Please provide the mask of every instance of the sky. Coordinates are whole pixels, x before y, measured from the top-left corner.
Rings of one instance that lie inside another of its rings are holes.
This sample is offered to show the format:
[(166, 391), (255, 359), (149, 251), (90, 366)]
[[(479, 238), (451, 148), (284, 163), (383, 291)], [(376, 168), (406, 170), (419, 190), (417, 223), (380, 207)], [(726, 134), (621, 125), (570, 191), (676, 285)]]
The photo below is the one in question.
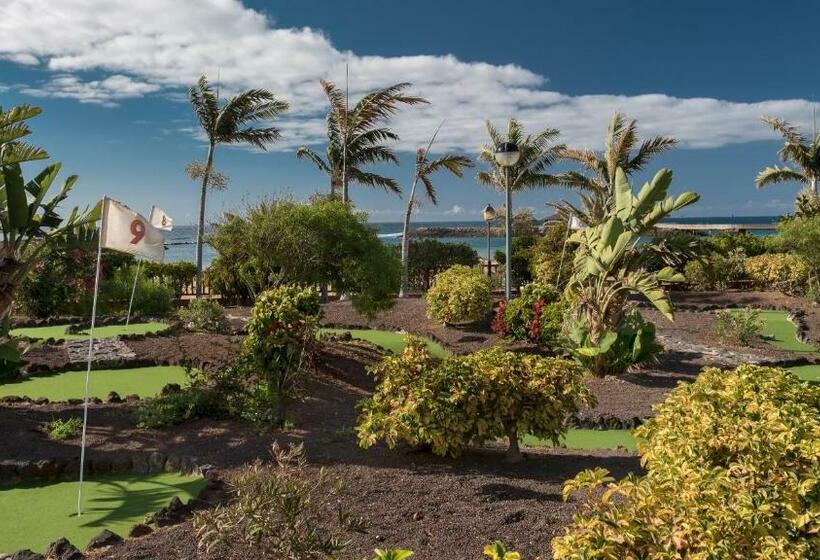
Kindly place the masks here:
[[(485, 120), (500, 126), (516, 116), (533, 133), (552, 126), (561, 130), (561, 142), (574, 147), (601, 150), (607, 125), (615, 110), (637, 119), (642, 135), (665, 134), (679, 138), (680, 147), (653, 160), (634, 183), (641, 183), (663, 166), (674, 170), (673, 191), (695, 190), (703, 199), (683, 212), (684, 216), (760, 216), (790, 212), (798, 184), (756, 190), (753, 178), (762, 167), (778, 164), (779, 137), (758, 120), (763, 114), (785, 118), (811, 134), (813, 101), (820, 93), (820, 75), (807, 62), (820, 44), (815, 9), (805, 1), (621, 1), (548, 2), (316, 0), (270, 2), (241, 0), (6, 0), (0, 4), (0, 107), (29, 103), (43, 107), (43, 115), (32, 121), (33, 141), (63, 163), (63, 172), (81, 176), (70, 201), (83, 206), (107, 194), (146, 214), (153, 203), (166, 209), (180, 225), (196, 221), (199, 188), (185, 174), (186, 163), (205, 158), (206, 148), (185, 95), (202, 73), (219, 82), (225, 96), (249, 87), (267, 87), (291, 106), (278, 122), (283, 138), (266, 152), (234, 147), (218, 147), (215, 165), (231, 179), (228, 189), (208, 195), (208, 216), (213, 220), (268, 195), (301, 198), (328, 190), (328, 179), (309, 162), (295, 158), (295, 149), (304, 143), (322, 151), (327, 105), (318, 81), (325, 78), (344, 84), (347, 64), (352, 102), (374, 88), (411, 81), (411, 92), (428, 97), (430, 105), (402, 110), (390, 123), (401, 139), (394, 145), (401, 164), (375, 169), (398, 179), (406, 190), (412, 179), (413, 152), (445, 121), (432, 151), (453, 151), (473, 156), (486, 141)], [(426, 204), (417, 210), (417, 221), (476, 220), (485, 204), (501, 205), (503, 196), (476, 183), (474, 170), (461, 179), (436, 175), (439, 205)], [(406, 202), (395, 195), (352, 185), (352, 199), (374, 221), (399, 221)], [(545, 203), (574, 196), (561, 188), (515, 193), (514, 208), (531, 207), (538, 217), (551, 213)], [(32, 175), (41, 164), (28, 164)]]

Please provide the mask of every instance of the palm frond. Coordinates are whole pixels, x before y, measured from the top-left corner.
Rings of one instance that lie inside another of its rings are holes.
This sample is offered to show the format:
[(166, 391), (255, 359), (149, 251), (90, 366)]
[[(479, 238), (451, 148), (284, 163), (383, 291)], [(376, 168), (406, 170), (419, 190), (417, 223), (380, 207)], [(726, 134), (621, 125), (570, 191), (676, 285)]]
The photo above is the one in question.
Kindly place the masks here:
[(802, 173), (789, 168), (779, 167), (775, 166), (766, 168), (759, 173), (756, 179), (756, 184), (758, 188), (763, 188), (775, 184), (794, 181), (795, 182), (808, 183), (809, 179), (806, 175)]
[(402, 191), (401, 187), (395, 179), (387, 177), (374, 173), (368, 172), (364, 172), (356, 168), (348, 168), (347, 172), (350, 180), (358, 184), (371, 187), (380, 187), (387, 191), (400, 195)]
[(632, 173), (642, 170), (651, 158), (676, 146), (678, 142), (676, 138), (664, 136), (655, 136), (643, 142), (634, 157), (633, 157), (626, 162), (625, 169), (628, 173)]
[(769, 116), (761, 116), (761, 121), (770, 126), (775, 131), (779, 133), (787, 143), (798, 144), (802, 144), (806, 142), (806, 140), (802, 133), (794, 126), (782, 119)]
[(330, 165), (316, 152), (310, 148), (304, 145), (299, 147), (296, 153), (297, 159), (309, 159), (323, 172), (329, 174), (331, 173)]

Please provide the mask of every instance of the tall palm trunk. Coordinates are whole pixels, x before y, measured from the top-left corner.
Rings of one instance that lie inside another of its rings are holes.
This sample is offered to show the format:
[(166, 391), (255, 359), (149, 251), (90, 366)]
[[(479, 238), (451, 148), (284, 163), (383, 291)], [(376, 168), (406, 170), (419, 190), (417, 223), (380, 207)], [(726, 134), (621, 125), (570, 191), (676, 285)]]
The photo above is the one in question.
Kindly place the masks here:
[(402, 268), (401, 277), (401, 286), (399, 294), (400, 298), (406, 297), (408, 291), (409, 259), (410, 233), (409, 228), (412, 210), (414, 202), (417, 185), (419, 177), (417, 173), (413, 182), (404, 218), (401, 251), (401, 264)]
[(206, 199), (208, 182), (210, 177), (212, 167), (215, 145), (212, 141), (209, 145), (207, 160), (202, 182), (200, 202), (199, 221), (197, 236), (196, 258), (197, 264), (197, 275), (196, 296), (197, 300), (203, 296), (203, 250), (205, 219)]

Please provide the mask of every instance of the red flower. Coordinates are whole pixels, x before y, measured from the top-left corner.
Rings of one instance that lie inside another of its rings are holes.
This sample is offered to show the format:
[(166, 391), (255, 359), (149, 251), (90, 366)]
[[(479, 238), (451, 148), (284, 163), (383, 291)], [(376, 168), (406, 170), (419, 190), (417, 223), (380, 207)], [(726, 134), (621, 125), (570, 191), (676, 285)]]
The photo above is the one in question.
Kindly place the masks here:
[(500, 301), (496, 314), (491, 324), (492, 331), (503, 336), (507, 335), (509, 331), (509, 327), (506, 321), (506, 315), (507, 301)]

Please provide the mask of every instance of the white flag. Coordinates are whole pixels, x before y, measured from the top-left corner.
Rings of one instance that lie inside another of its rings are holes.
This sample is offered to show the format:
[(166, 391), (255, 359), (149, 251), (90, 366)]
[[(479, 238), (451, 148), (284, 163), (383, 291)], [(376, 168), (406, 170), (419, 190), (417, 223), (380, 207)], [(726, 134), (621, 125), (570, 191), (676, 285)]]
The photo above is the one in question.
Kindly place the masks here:
[(580, 230), (584, 228), (583, 224), (581, 222), (577, 217), (573, 215), (570, 219), (569, 228), (572, 230)]
[(162, 230), (169, 231), (173, 231), (173, 219), (162, 209), (156, 206), (152, 206), (150, 217), (150, 223), (155, 227)]
[(147, 259), (162, 262), (164, 258), (164, 235), (146, 219), (126, 206), (109, 198), (104, 198), (100, 242), (102, 248), (107, 248), (143, 257)]

